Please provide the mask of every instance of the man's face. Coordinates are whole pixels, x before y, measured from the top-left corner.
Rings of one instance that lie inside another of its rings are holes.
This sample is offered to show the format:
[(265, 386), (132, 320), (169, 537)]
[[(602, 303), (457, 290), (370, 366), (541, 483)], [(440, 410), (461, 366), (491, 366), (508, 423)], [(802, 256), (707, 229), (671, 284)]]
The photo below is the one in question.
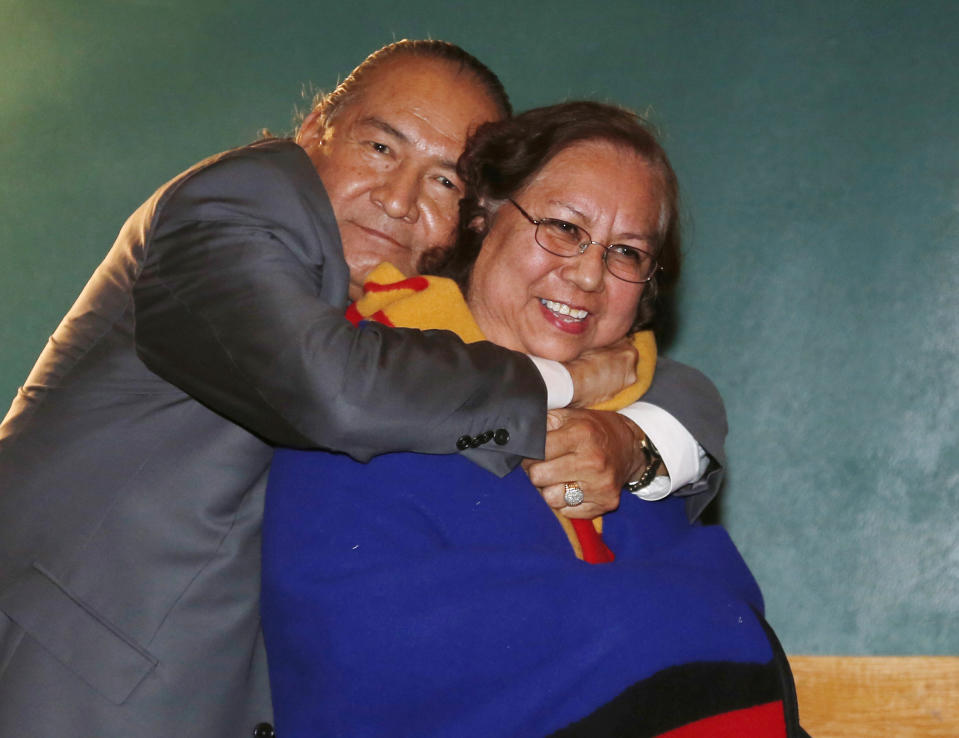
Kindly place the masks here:
[(493, 102), (468, 72), (458, 74), (455, 66), (440, 60), (400, 56), (374, 71), (357, 94), (335, 117), (325, 131), (308, 118), (298, 137), (316, 167), (332, 203), (351, 275), (350, 298), (356, 299), (369, 272), (381, 261), (389, 261), (406, 274), (413, 274), (418, 259), (429, 247), (450, 245), (464, 188), (454, 169), (469, 134), (481, 123), (502, 117)]

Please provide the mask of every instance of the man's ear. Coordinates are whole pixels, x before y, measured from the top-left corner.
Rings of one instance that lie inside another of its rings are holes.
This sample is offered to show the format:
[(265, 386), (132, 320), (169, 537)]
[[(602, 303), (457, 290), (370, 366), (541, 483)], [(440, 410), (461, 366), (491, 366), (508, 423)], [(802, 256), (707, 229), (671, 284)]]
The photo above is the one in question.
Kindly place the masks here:
[(307, 115), (298, 129), (295, 140), (304, 149), (308, 150), (318, 145), (322, 142), (325, 132), (325, 127), (322, 120), (322, 113), (320, 109), (315, 109)]

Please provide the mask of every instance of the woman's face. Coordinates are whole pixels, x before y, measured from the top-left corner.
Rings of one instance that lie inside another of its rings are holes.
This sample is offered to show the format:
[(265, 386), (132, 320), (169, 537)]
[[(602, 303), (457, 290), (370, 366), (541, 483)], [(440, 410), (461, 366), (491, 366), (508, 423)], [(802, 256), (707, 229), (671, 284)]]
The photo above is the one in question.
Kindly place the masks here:
[[(626, 282), (609, 274), (603, 262), (604, 248), (593, 243), (583, 255), (565, 258), (547, 252), (535, 242), (535, 227), (508, 201), (498, 208), (474, 266), (470, 283), (469, 304), (487, 339), (514, 350), (561, 361), (571, 360), (587, 349), (605, 346), (624, 336), (631, 326), (645, 285)], [(534, 219), (553, 218), (585, 228), (595, 242), (632, 245), (650, 251), (658, 241), (664, 204), (659, 175), (633, 151), (600, 140), (577, 143), (556, 154), (513, 199)]]

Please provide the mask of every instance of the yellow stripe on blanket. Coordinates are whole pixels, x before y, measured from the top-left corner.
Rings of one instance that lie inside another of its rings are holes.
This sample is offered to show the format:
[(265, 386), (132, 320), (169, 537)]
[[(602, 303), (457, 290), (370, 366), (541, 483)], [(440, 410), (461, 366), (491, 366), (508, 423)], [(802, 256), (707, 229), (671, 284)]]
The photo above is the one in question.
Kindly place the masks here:
[[(385, 262), (377, 266), (369, 275), (364, 285), (365, 293), (354, 305), (363, 317), (370, 317), (381, 310), (395, 327), (448, 330), (456, 333), (466, 344), (485, 340), (484, 335), (475, 321), (457, 284), (451, 279), (434, 276), (424, 276), (410, 280), (391, 263)], [(401, 286), (410, 282), (422, 286), (425, 280), (427, 286), (418, 288)]]

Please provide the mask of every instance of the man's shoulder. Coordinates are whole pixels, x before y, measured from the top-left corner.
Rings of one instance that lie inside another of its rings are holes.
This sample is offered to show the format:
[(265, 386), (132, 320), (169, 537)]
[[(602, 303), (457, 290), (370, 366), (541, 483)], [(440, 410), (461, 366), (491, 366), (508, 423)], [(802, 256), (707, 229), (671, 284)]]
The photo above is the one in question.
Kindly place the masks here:
[(700, 370), (692, 366), (660, 354), (657, 358), (656, 370), (654, 380), (659, 379), (665, 382), (694, 386), (701, 391), (710, 395), (721, 402), (720, 393), (712, 381)]
[(334, 222), (332, 208), (322, 184), (309, 158), (300, 146), (288, 139), (266, 139), (220, 153), (202, 160), (158, 189), (153, 198), (154, 224), (159, 217), (165, 227), (176, 228), (185, 222), (290, 221), (309, 226), (318, 220), (328, 227)]
[(322, 192), (322, 185), (308, 157), (301, 147), (289, 139), (265, 139), (210, 156), (197, 163), (166, 184), (161, 190), (172, 194), (186, 187), (201, 188), (221, 188), (251, 190), (259, 196), (269, 197), (274, 188), (304, 190), (308, 193), (317, 188)]
[(194, 165), (186, 173), (203, 171), (221, 166), (244, 165), (280, 170), (304, 168), (312, 170), (308, 157), (303, 149), (291, 139), (283, 138), (266, 138), (212, 155)]
[(719, 433), (718, 439), (725, 438), (728, 429), (725, 408), (721, 395), (715, 384), (699, 369), (661, 355), (657, 359), (656, 371), (651, 386), (643, 398), (666, 409), (683, 424), (710, 453), (719, 445), (712, 437), (706, 438), (706, 431), (700, 428), (709, 428)]

